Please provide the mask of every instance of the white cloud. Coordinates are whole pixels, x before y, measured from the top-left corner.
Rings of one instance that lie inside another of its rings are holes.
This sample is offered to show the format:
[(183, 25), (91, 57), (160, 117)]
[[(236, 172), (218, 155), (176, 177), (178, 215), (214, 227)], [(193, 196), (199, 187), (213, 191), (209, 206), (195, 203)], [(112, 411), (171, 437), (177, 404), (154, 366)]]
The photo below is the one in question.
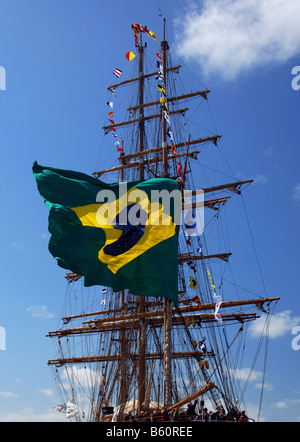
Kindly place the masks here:
[(45, 389), (43, 388), (38, 391), (46, 396), (50, 397), (54, 396), (54, 393), (52, 389)]
[(181, 18), (175, 21), (175, 29), (177, 37), (177, 51), (180, 56), (196, 61), (203, 70), (205, 75), (215, 74), (228, 80), (234, 80), (240, 74), (261, 66), (277, 63), (283, 63), (300, 52), (300, 28), (299, 24), (300, 8), (300, 0), (239, 0), (205, 0), (201, 9), (202, 2), (194, 1), (188, 13)]
[(296, 201), (296, 202), (300, 202), (300, 183), (298, 184), (293, 188), (292, 199)]
[(48, 312), (47, 307), (42, 305), (38, 305), (36, 306), (31, 306), (27, 308), (27, 310), (34, 318), (38, 318), (47, 319), (54, 317), (54, 314), (50, 312)]
[(280, 409), (284, 408), (288, 408), (286, 401), (279, 401), (273, 404), (274, 408), (278, 408)]
[(279, 401), (277, 402), (272, 405), (274, 409), (275, 408), (282, 409), (286, 409), (296, 407), (298, 408), (300, 403), (300, 399), (295, 399), (297, 400), (291, 399), (285, 399), (281, 401)]
[[(72, 383), (76, 384), (82, 388), (86, 388), (92, 385), (96, 385), (100, 383), (102, 379), (102, 375), (97, 371), (95, 371), (88, 367), (83, 368), (77, 367), (72, 367)], [(70, 382), (70, 371), (65, 368), (62, 374), (62, 380), (67, 383), (63, 386), (67, 391), (68, 387), (68, 383)]]
[(244, 381), (248, 380), (250, 374), (251, 372), (250, 381), (252, 381), (256, 380), (262, 377), (262, 372), (257, 371), (253, 370), (252, 373), (250, 368), (244, 368), (240, 369), (230, 369), (232, 376), (238, 380), (242, 380)]
[(23, 251), (25, 250), (25, 246), (23, 241), (19, 241), (17, 242), (13, 242), (11, 245), (12, 249), (17, 252)]
[(269, 148), (267, 149), (262, 152), (263, 154), (263, 155), (267, 156), (271, 156), (272, 154), (272, 148)]
[(258, 174), (252, 178), (254, 181), (254, 183), (259, 184), (264, 184), (268, 182), (269, 180), (269, 179), (266, 175), (260, 174)]
[[(287, 333), (291, 333), (293, 327), (300, 323), (300, 317), (292, 317), (290, 309), (282, 312), (273, 315), (270, 322), (269, 331), (269, 338), (275, 338), (283, 336)], [(250, 325), (249, 330), (252, 337), (260, 337), (264, 329), (266, 317), (262, 316)]]
[(264, 184), (268, 182), (270, 178), (267, 176), (262, 174), (250, 175), (246, 175), (242, 173), (238, 173), (237, 176), (240, 180), (244, 180), (253, 179), (253, 184)]
[(10, 392), (0, 392), (0, 396), (6, 398), (6, 399), (11, 398), (17, 398), (18, 396), (17, 394)]
[[(268, 383), (264, 383), (264, 390), (266, 391), (270, 391), (274, 390), (274, 386), (272, 384)], [(259, 383), (255, 385), (255, 389), (257, 389), (261, 390), (262, 386), (262, 385), (263, 384)]]
[(65, 422), (66, 420), (65, 415), (56, 411), (52, 409), (48, 411), (39, 413), (35, 412), (31, 407), (27, 407), (20, 410), (17, 410), (13, 412), (4, 413), (0, 413), (0, 421), (3, 422), (61, 422), (59, 421)]

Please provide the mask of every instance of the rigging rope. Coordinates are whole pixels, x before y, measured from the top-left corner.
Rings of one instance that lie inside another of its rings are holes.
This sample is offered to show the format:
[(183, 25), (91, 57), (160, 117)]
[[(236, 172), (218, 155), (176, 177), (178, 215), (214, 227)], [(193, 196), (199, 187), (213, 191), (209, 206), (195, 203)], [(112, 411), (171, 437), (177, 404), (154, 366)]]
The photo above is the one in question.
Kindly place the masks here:
[(244, 200), (242, 193), (241, 196), (244, 209), (245, 215), (247, 222), (249, 230), (252, 243), (254, 250), (255, 255), (256, 257), (257, 263), (259, 270), (262, 282), (262, 283), (266, 297), (267, 297), (267, 292), (263, 276), (262, 271), (258, 257), (258, 256), (254, 240), (250, 224)]
[(257, 421), (259, 422), (260, 420), (261, 411), (263, 395), (265, 380), (266, 371), (267, 357), (268, 350), (269, 336), (269, 326), (271, 317), (269, 313), (266, 320), (266, 336), (265, 349), (264, 364), (263, 377), (259, 404)]

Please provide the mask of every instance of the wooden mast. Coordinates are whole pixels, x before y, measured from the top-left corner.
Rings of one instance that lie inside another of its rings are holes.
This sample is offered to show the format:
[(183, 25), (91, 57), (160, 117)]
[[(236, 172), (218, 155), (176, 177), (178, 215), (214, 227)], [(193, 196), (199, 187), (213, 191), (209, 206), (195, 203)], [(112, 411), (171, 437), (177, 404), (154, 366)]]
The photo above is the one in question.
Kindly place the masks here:
[[(172, 300), (169, 298), (164, 298), (164, 408), (171, 404), (172, 380), (171, 369), (172, 347), (171, 333), (172, 331)], [(166, 120), (164, 116), (164, 111), (165, 107), (163, 102), (161, 107), (162, 129), (162, 140), (163, 162), (163, 177), (168, 177), (168, 150), (166, 130)], [(161, 43), (162, 65), (163, 65), (164, 90), (167, 91), (167, 76), (166, 74), (167, 62), (166, 58), (167, 54), (168, 44), (165, 37), (165, 23), (167, 19), (163, 18), (164, 25), (163, 36), (163, 40)]]
[[(128, 345), (126, 341), (126, 337), (127, 331), (124, 327), (120, 331), (120, 363), (119, 361), (120, 367), (120, 394), (119, 399), (120, 409), (118, 417), (119, 422), (123, 420), (124, 416), (124, 410), (125, 406), (128, 396), (128, 372), (127, 368), (128, 362)], [(125, 316), (125, 292), (126, 291), (122, 290), (121, 295), (121, 314)]]
[[(144, 148), (144, 124), (145, 126), (144, 117), (144, 109), (143, 105), (144, 101), (144, 94), (143, 61), (143, 52), (142, 37), (142, 33), (140, 33), (139, 57), (139, 121), (138, 125), (139, 129), (139, 153), (143, 152)], [(144, 157), (140, 156), (139, 173), (139, 176), (142, 181), (144, 178), (144, 173), (143, 158)]]
[[(143, 408), (143, 404), (145, 400), (145, 373), (146, 351), (146, 329), (144, 320), (141, 320), (139, 327), (139, 346), (138, 369), (138, 413), (140, 414)], [(139, 51), (139, 114), (139, 153), (141, 154), (144, 149), (144, 110), (143, 106), (144, 96), (144, 83), (143, 60), (143, 54), (142, 33), (140, 33), (140, 39), (138, 51)], [(139, 177), (142, 181), (144, 178), (144, 167), (143, 156), (139, 156)], [(141, 314), (145, 313), (145, 300), (144, 296), (139, 296), (139, 302), (138, 313)]]
[[(144, 180), (144, 162), (143, 158), (144, 144), (144, 127), (145, 123), (144, 114), (144, 77), (145, 79), (143, 64), (143, 53), (142, 34), (140, 34), (140, 40), (138, 48), (139, 58), (139, 74), (137, 79), (139, 86), (139, 117), (138, 122), (139, 144), (138, 155), (139, 153), (139, 179)], [(145, 372), (146, 350), (145, 341), (146, 331), (144, 322), (142, 319), (139, 326), (139, 355), (137, 359), (138, 371), (138, 413), (142, 412), (143, 405), (145, 398)], [(120, 405), (122, 406), (127, 394), (126, 364), (124, 360), (121, 360), (121, 364)], [(128, 354), (128, 348), (126, 348), (125, 331), (124, 327), (121, 332), (121, 352), (124, 357)], [(139, 296), (138, 313), (141, 314), (145, 313), (145, 297)], [(124, 181), (124, 169), (125, 171), (124, 159), (125, 155), (123, 151), (120, 156), (120, 161), (121, 181)], [(124, 291), (122, 291), (122, 306), (124, 306)], [(122, 420), (122, 411), (118, 416)]]

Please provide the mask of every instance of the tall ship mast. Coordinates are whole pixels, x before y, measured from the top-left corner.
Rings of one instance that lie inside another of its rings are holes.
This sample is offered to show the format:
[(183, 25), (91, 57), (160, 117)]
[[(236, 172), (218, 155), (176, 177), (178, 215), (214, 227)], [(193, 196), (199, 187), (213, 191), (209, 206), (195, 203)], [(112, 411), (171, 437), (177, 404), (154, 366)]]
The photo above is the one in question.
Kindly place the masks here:
[[(270, 313), (279, 299), (254, 294), (248, 299), (233, 294), (237, 293), (236, 286), (227, 284), (226, 276), (230, 269), (231, 250), (217, 248), (219, 242), (210, 238), (211, 226), (220, 222), (226, 205), (234, 198), (238, 199), (253, 180), (228, 180), (204, 187), (194, 166), (199, 166), (198, 156), (217, 148), (221, 135), (217, 133), (207, 133), (202, 136), (194, 136), (188, 128), (189, 101), (197, 108), (206, 102), (210, 90), (204, 88), (194, 91), (179, 92), (182, 65), (172, 63), (164, 21), (163, 40), (159, 43), (154, 33), (145, 26), (133, 24), (134, 51), (127, 54), (128, 66), (136, 70), (131, 79), (126, 79), (125, 70), (115, 69), (114, 73), (119, 79), (108, 87), (107, 118), (103, 126), (105, 142), (116, 146), (115, 164), (92, 173), (93, 178), (109, 183), (145, 182), (166, 179), (175, 181), (185, 202), (183, 219), (178, 234), (178, 253), (171, 277), (178, 285), (176, 302), (168, 296), (157, 296), (154, 285), (157, 274), (153, 274), (153, 295), (149, 282), (146, 295), (133, 293), (127, 288), (116, 291), (112, 287), (98, 284), (85, 288), (84, 276), (71, 267), (67, 273), (67, 290), (61, 326), (56, 330), (49, 331), (48, 335), (55, 344), (56, 354), (48, 362), (54, 374), (62, 404), (61, 410), (70, 420), (102, 422), (109, 420), (121, 423), (128, 411), (140, 412), (166, 409), (169, 413), (184, 408), (188, 402), (198, 399), (198, 406), (225, 411), (244, 409), (245, 385), (234, 374), (243, 367), (246, 338), (249, 324), (263, 315), (269, 320)], [(193, 219), (198, 209), (205, 213), (204, 231), (191, 233)], [(121, 121), (121, 107), (125, 102), (127, 118)], [(142, 269), (138, 276), (142, 282), (144, 275)], [(146, 51), (152, 52), (147, 60)], [(164, 272), (163, 266), (157, 272)]]

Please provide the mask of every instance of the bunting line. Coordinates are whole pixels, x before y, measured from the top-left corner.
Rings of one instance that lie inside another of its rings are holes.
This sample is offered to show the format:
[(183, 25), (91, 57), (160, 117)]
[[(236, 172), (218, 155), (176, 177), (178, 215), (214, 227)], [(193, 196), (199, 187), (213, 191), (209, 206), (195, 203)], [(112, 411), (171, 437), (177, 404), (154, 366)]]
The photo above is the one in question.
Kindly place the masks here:
[[(165, 87), (164, 82), (164, 75), (163, 71), (162, 58), (156, 50), (155, 52), (157, 59), (158, 73), (156, 78), (159, 80), (158, 89), (162, 94), (160, 101), (164, 107), (166, 112), (164, 115), (170, 127), (170, 119), (168, 113), (168, 107), (167, 103)], [(150, 37), (159, 42), (153, 31), (151, 31), (145, 26), (133, 22), (132, 27), (134, 35), (135, 46), (138, 47), (138, 37), (139, 33), (146, 33)], [(108, 101), (107, 105), (112, 109), (108, 111), (108, 115), (114, 119), (107, 119), (113, 126), (115, 123), (115, 119), (113, 110), (114, 101)], [(111, 132), (114, 138), (118, 139), (115, 126), (103, 130), (105, 135)], [(136, 54), (132, 51), (127, 51), (125, 55), (129, 62), (135, 58)], [(173, 139), (173, 135), (169, 127), (168, 136), (172, 139), (172, 144), (171, 146), (174, 154), (177, 158), (177, 154), (174, 145)], [(116, 67), (113, 71), (113, 73), (117, 78), (121, 78), (122, 70)], [(115, 144), (117, 152), (124, 151), (118, 140)], [(115, 94), (115, 88), (110, 86), (105, 89), (112, 94)], [(178, 162), (178, 173), (180, 177), (181, 167)]]
[(213, 279), (209, 270), (207, 270), (207, 271), (213, 292), (215, 304), (215, 310), (214, 315), (217, 322), (222, 323), (222, 317), (219, 311), (222, 303), (221, 296), (216, 294), (215, 290), (215, 286), (213, 283)]

